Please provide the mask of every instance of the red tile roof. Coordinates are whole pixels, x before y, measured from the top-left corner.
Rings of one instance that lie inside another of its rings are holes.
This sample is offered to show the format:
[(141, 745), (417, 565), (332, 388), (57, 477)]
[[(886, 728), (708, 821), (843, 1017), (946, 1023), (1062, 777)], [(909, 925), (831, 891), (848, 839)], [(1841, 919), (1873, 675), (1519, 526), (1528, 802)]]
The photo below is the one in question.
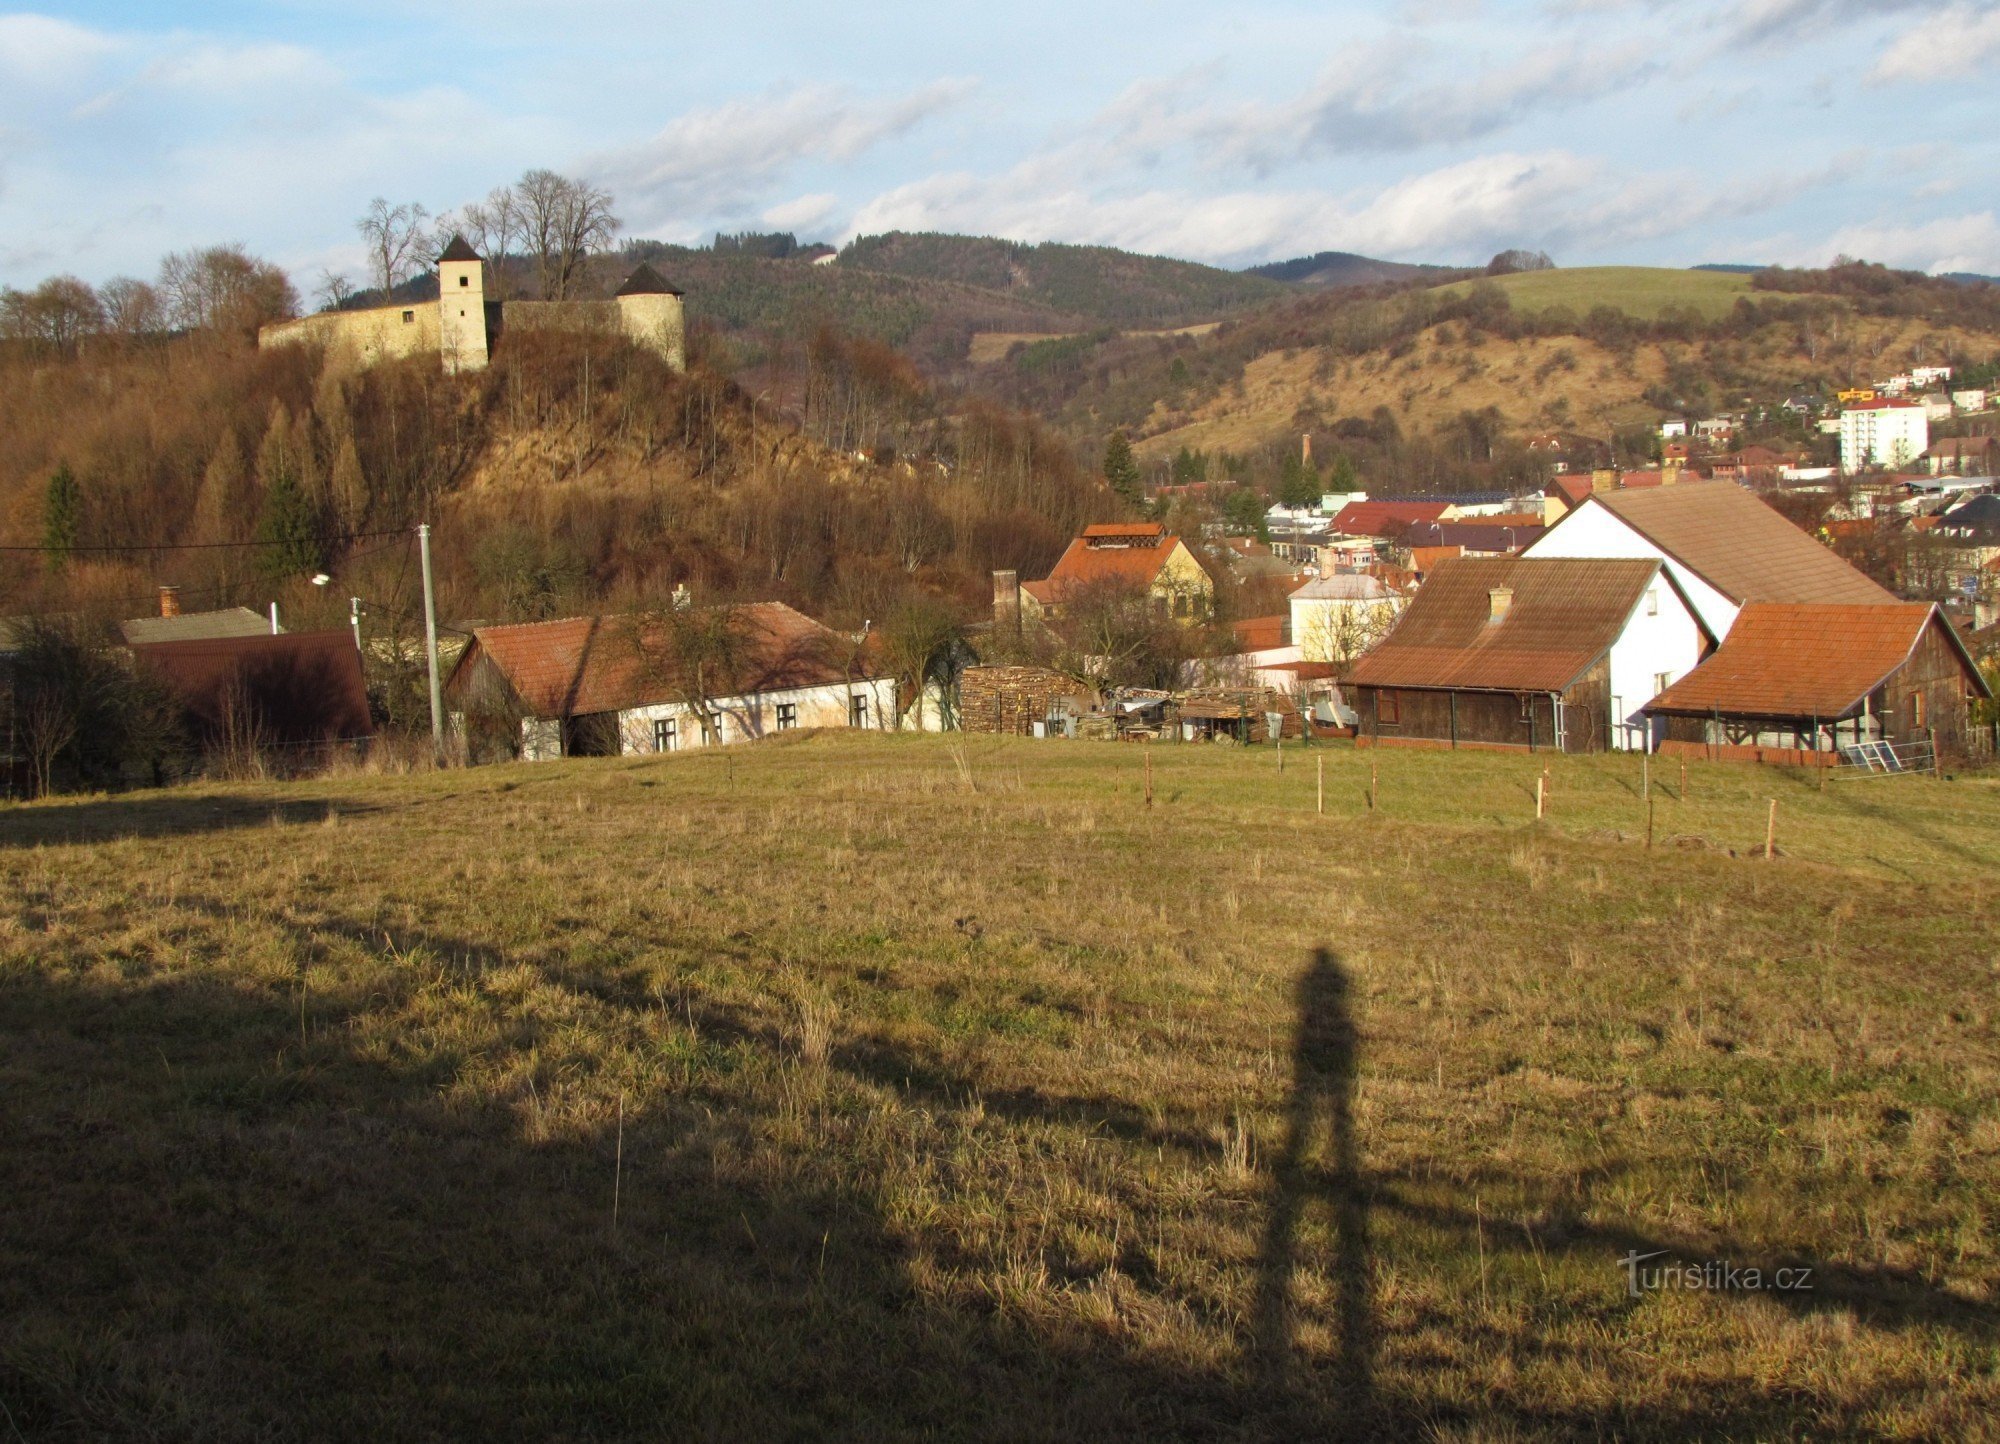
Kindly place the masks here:
[(1239, 620), (1232, 624), (1232, 629), (1240, 649), (1246, 652), (1279, 648), (1286, 645), (1285, 634), (1290, 622), (1289, 614), (1276, 614)]
[[(529, 714), (546, 719), (615, 712), (679, 699), (664, 625), (656, 619), (613, 616), (478, 628), (454, 669), (449, 684), (455, 692), (468, 684), (481, 661), (494, 667)], [(822, 685), (846, 680), (851, 674), (842, 664), (852, 648), (838, 634), (780, 602), (737, 606), (743, 643), (739, 674), (723, 684), (731, 695)]]
[(1024, 584), (1024, 590), (1041, 602), (1050, 602), (1066, 589), (1109, 581), (1121, 581), (1141, 587), (1150, 587), (1180, 541), (1156, 524), (1103, 524), (1086, 527), (1082, 535), (1072, 541), (1046, 579)]
[(1676, 714), (1837, 719), (1858, 711), (1864, 699), (1908, 660), (1927, 626), (1943, 627), (1974, 680), (1978, 675), (1963, 644), (1933, 604), (1835, 605), (1752, 603), (1744, 606), (1724, 643), (1708, 659), (1653, 700), (1644, 710)]
[(1411, 523), (1437, 521), (1449, 507), (1449, 503), (1439, 502), (1373, 500), (1347, 504), (1332, 520), (1329, 531), (1335, 535), (1394, 537)]
[(1593, 482), (1590, 474), (1560, 476), (1554, 479), (1546, 490), (1544, 495), (1553, 494), (1573, 507), (1593, 495)]
[[(1601, 658), (1622, 631), (1648, 586), (1661, 576), (1661, 562), (1649, 559), (1533, 559), (1509, 557), (1451, 559), (1439, 563), (1387, 638), (1354, 664), (1349, 680), (1359, 685), (1420, 688), (1558, 692), (1566, 689)], [(1492, 619), (1492, 591), (1508, 587), (1513, 593), (1504, 616)]]

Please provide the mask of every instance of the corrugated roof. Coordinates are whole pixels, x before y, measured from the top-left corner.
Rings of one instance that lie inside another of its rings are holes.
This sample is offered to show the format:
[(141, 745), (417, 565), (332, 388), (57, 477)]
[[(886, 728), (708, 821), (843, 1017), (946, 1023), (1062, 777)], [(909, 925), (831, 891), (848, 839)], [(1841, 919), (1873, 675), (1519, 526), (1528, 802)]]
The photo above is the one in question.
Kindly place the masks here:
[(1895, 597), (1741, 487), (1727, 481), (1705, 481), (1666, 487), (1594, 493), (1589, 503), (1604, 507), (1734, 601), (1876, 605), (1895, 603)]
[(134, 645), (271, 635), (272, 630), (269, 616), (241, 606), (211, 611), (179, 614), (169, 617), (153, 616), (124, 620), (118, 626), (127, 645)]
[[(1556, 692), (1564, 690), (1606, 653), (1662, 566), (1652, 559), (1531, 559), (1511, 557), (1446, 559), (1438, 564), (1387, 638), (1353, 665), (1350, 681), (1369, 686)], [(1491, 620), (1493, 590), (1512, 589), (1512, 597), (1503, 618)]]
[(1538, 522), (1530, 525), (1492, 523), (1480, 518), (1475, 520), (1420, 523), (1407, 528), (1401, 539), (1405, 546), (1455, 546), (1466, 550), (1493, 553), (1523, 550), (1547, 530)]
[(237, 698), (247, 701), (267, 737), (273, 743), (296, 743), (365, 738), (374, 731), (359, 654), (348, 629), (273, 635), (267, 629), (261, 634), (133, 644), (134, 666), (159, 678), (203, 726), (219, 730)]
[[(613, 616), (478, 628), (453, 672), (451, 685), (458, 687), (481, 658), (493, 664), (530, 714), (546, 719), (607, 713), (677, 700), (679, 693), (665, 628), (658, 620)], [(738, 606), (744, 642), (739, 675), (724, 684), (732, 695), (836, 683), (851, 675), (842, 664), (848, 649), (839, 635), (784, 604), (772, 602)]]
[(1752, 603), (1744, 606), (1724, 643), (1707, 660), (1648, 704), (1647, 711), (1700, 715), (1836, 719), (1860, 710), (1863, 699), (1907, 661), (1927, 625), (1941, 626), (1976, 678), (1977, 674), (1962, 642), (1932, 603), (1904, 603), (1876, 606)]

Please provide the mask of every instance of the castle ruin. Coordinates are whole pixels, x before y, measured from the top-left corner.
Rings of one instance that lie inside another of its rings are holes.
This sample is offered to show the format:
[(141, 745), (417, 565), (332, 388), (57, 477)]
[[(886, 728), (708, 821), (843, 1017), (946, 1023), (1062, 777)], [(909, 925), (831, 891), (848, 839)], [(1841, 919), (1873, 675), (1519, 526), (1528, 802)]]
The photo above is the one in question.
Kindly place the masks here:
[(331, 363), (359, 367), (408, 356), (436, 353), (446, 374), (484, 370), (499, 339), (511, 331), (568, 330), (622, 335), (660, 355), (676, 371), (685, 370), (685, 332), (681, 293), (646, 263), (634, 270), (609, 301), (487, 301), (483, 260), (461, 236), (454, 236), (438, 259), (438, 300), (325, 312), (260, 328), (258, 347), (300, 344), (323, 346)]

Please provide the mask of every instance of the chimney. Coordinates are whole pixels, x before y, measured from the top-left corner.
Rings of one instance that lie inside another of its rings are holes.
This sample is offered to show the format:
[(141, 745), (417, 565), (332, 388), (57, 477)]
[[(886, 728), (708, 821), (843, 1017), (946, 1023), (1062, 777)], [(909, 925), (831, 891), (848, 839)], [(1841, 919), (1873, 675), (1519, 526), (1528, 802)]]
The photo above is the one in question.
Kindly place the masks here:
[(1489, 623), (1499, 622), (1507, 616), (1511, 608), (1514, 592), (1510, 586), (1500, 586), (1489, 589)]
[(1310, 466), (1312, 461), (1311, 448), (1311, 432), (1302, 433), (1302, 445), (1301, 460), (1303, 464)]
[(1020, 624), (1020, 606), (1018, 573), (1014, 570), (994, 570), (993, 575), (993, 619), (995, 627), (1003, 631), (1018, 632)]
[(178, 598), (178, 586), (162, 585), (158, 587), (159, 615), (164, 618), (171, 618), (180, 615), (181, 610)]

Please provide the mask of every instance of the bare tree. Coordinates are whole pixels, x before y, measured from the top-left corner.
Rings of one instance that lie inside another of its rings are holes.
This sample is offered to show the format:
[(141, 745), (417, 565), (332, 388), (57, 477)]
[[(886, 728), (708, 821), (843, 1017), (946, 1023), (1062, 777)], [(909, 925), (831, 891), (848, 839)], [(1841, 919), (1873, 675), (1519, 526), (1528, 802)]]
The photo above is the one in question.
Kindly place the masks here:
[(355, 223), (369, 254), (370, 277), (374, 285), (385, 297), (425, 259), (421, 254), (430, 236), (425, 224), (428, 214), (424, 207), (414, 202), (391, 206), (386, 198), (378, 196), (369, 203), (368, 211)]
[(160, 293), (152, 284), (130, 277), (115, 277), (99, 289), (98, 297), (103, 306), (106, 329), (121, 337), (136, 338), (157, 334), (166, 327), (166, 306)]
[(240, 245), (230, 244), (170, 254), (163, 260), (158, 284), (171, 324), (186, 330), (254, 332), (261, 325), (297, 315), (298, 295), (283, 270), (251, 255)]
[(346, 276), (335, 272), (328, 268), (323, 268), (315, 292), (315, 298), (321, 302), (321, 309), (330, 311), (342, 309), (355, 293), (354, 285)]
[(524, 236), (524, 218), (521, 200), (513, 188), (504, 186), (494, 189), (485, 200), (464, 206), (455, 217), (441, 218), (436, 239), (447, 244), (452, 233), (461, 234), (488, 263), (488, 282), (492, 299), (505, 300), (510, 287), (506, 262), (511, 253), (522, 244)]
[(582, 277), (584, 263), (590, 255), (606, 248), (623, 223), (612, 213), (613, 198), (608, 191), (582, 180), (564, 177), (543, 168), (527, 172), (514, 190), (520, 206), (523, 240), (535, 264), (540, 295), (547, 300), (567, 299)]
[(104, 330), (104, 311), (97, 295), (88, 284), (73, 276), (59, 276), (48, 279), (28, 293), (9, 288), (0, 294), (0, 335), (45, 346), (62, 355), (72, 355), (83, 338)]
[(755, 661), (756, 639), (742, 609), (726, 605), (675, 605), (626, 618), (621, 643), (634, 649), (642, 673), (699, 719), (704, 744), (722, 737), (718, 700), (746, 690), (745, 675)]

